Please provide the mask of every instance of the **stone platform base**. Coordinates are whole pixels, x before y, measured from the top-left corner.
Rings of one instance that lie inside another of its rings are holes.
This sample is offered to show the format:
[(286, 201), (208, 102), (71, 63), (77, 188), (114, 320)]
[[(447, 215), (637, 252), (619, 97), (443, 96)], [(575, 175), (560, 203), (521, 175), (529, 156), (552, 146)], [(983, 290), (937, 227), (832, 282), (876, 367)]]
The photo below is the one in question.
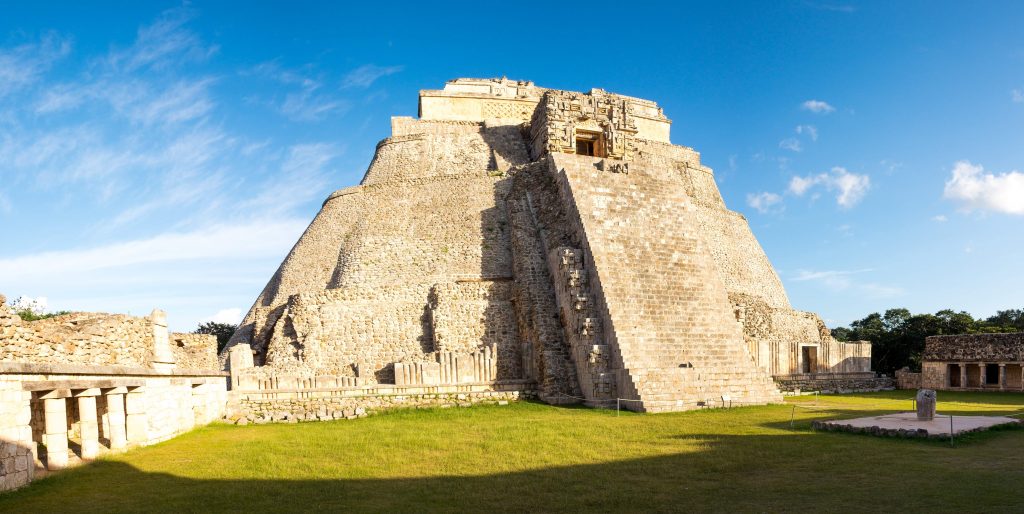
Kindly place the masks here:
[(531, 391), (476, 391), (478, 392), (395, 395), (334, 396), (309, 398), (245, 399), (234, 402), (227, 417), (228, 421), (238, 424), (288, 423), (352, 419), (385, 410), (400, 408), (435, 407), (467, 407), (478, 404), (506, 404), (510, 402), (534, 398), (535, 394)]
[(786, 394), (815, 391), (828, 394), (837, 393), (872, 392), (895, 389), (896, 383), (891, 377), (879, 376), (872, 372), (864, 373), (829, 373), (811, 374), (777, 375), (773, 378), (779, 390)]
[(1022, 423), (1019, 419), (1003, 416), (951, 416), (938, 414), (931, 421), (919, 421), (915, 413), (910, 412), (851, 419), (813, 422), (812, 426), (817, 430), (863, 433), (874, 435), (916, 438), (950, 438), (951, 425), (950, 418), (952, 417), (952, 434), (957, 435), (986, 430), (995, 426)]

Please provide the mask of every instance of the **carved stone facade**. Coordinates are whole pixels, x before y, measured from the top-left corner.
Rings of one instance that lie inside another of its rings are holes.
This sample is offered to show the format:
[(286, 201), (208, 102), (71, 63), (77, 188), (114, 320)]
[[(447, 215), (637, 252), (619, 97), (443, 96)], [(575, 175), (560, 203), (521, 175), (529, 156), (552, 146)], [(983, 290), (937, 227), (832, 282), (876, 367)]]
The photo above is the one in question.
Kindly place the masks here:
[(530, 123), (532, 157), (538, 158), (545, 154), (558, 152), (574, 154), (578, 153), (620, 160), (630, 160), (636, 150), (635, 142), (639, 132), (637, 123), (638, 111), (644, 111), (666, 125), (670, 122), (653, 103), (607, 93), (595, 88), (588, 94), (568, 91), (546, 90)]
[(939, 390), (972, 390), (1024, 392), (1024, 333), (1003, 334), (971, 334), (928, 337), (922, 359), (922, 371), (919, 378), (922, 387)]
[(236, 389), (251, 402), (291, 396), (337, 398), (353, 395), (487, 394), (514, 390), (553, 403), (581, 402), (604, 407), (620, 401), (625, 407), (648, 412), (692, 409), (730, 397), (734, 403), (767, 403), (781, 400), (771, 374), (801, 374), (815, 350), (809, 373), (869, 373), (870, 346), (833, 341), (816, 315), (793, 310), (778, 278), (742, 216), (725, 208), (711, 172), (693, 149), (669, 143), (670, 122), (656, 103), (595, 89), (587, 93), (540, 88), (531, 82), (502, 79), (455, 79), (440, 90), (421, 91), (419, 118), (393, 117), (391, 137), (381, 142), (361, 185), (333, 193), (255, 303), (220, 359), (231, 368)]

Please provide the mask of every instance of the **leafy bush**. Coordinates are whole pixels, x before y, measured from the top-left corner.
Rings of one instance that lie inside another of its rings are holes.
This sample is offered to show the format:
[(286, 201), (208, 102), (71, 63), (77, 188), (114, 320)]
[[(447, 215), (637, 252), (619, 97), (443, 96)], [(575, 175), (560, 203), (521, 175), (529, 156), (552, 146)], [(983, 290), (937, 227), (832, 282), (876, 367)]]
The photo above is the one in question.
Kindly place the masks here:
[(28, 322), (46, 319), (67, 314), (71, 311), (60, 311), (45, 313), (38, 313), (28, 309), (22, 309), (16, 311), (16, 312), (22, 320)]

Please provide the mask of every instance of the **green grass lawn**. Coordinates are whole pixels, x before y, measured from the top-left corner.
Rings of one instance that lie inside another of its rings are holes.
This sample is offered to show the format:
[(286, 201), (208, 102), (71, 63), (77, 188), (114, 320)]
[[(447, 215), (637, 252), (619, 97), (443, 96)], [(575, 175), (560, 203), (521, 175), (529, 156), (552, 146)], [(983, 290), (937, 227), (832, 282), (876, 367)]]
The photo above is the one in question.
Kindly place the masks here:
[[(1024, 429), (1004, 429), (963, 437), (951, 448), (948, 442), (878, 438), (862, 435), (812, 432), (811, 420), (910, 410), (912, 391), (796, 398), (784, 405), (648, 415), (523, 403), (506, 406), (400, 411), (351, 421), (251, 426), (212, 425), (154, 446), (138, 449), (39, 480), (21, 491), (0, 495), (0, 512), (52, 512), (377, 511), (539, 512), (544, 511), (940, 511), (1024, 511)], [(939, 413), (1012, 414), (1024, 412), (1024, 394), (939, 392)], [(789, 427), (795, 403), (795, 427)]]

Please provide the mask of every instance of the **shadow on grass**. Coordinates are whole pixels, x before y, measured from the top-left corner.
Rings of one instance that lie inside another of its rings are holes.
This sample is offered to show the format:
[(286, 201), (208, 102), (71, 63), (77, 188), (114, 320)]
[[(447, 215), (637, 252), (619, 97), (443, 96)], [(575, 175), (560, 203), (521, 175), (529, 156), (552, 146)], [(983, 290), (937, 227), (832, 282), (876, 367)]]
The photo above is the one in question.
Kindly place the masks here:
[[(1024, 448), (1024, 438), (1014, 438), (1008, 448), (983, 448), (976, 453), (924, 445), (898, 447), (894, 440), (791, 433), (774, 435), (739, 435), (697, 434), (672, 436), (688, 443), (688, 452), (607, 462), (552, 467), (497, 474), (403, 478), (350, 478), (307, 480), (267, 479), (192, 479), (165, 473), (147, 473), (123, 462), (103, 460), (44, 479), (23, 490), (0, 496), (0, 512), (225, 512), (368, 511), (379, 512), (448, 511), (468, 512), (627, 511), (860, 511), (867, 507), (866, 490), (872, 498), (884, 498), (886, 509), (935, 510), (1020, 510), (1024, 505), (1017, 486), (1024, 474), (1014, 459), (1004, 459), (1006, 466), (992, 466), (1004, 451), (1015, 452)], [(978, 458), (989, 465), (978, 468)]]

